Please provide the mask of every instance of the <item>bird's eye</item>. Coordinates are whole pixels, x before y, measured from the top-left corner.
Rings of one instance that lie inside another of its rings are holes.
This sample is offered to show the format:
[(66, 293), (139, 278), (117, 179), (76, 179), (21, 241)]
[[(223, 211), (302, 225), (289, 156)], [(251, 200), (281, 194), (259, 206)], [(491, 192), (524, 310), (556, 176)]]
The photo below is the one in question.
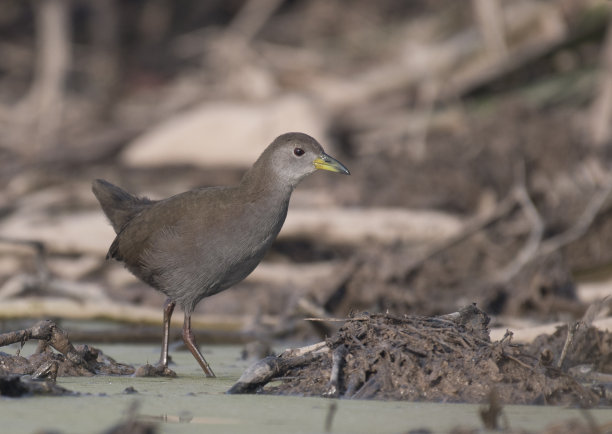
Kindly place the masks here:
[(303, 155), (304, 155), (305, 151), (302, 148), (296, 147), (293, 152), (294, 154), (295, 155), (299, 157)]

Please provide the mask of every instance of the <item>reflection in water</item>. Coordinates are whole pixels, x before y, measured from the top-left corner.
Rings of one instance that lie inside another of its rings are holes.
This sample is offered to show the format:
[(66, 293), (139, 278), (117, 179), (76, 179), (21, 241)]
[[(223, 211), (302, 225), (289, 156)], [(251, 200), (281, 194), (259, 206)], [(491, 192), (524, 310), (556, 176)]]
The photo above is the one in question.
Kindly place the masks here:
[(181, 423), (185, 423), (209, 425), (225, 425), (240, 424), (241, 420), (237, 419), (210, 417), (194, 417), (192, 413), (188, 411), (186, 411), (177, 415), (173, 414), (163, 414), (158, 416), (150, 415), (139, 415), (138, 419), (144, 422)]

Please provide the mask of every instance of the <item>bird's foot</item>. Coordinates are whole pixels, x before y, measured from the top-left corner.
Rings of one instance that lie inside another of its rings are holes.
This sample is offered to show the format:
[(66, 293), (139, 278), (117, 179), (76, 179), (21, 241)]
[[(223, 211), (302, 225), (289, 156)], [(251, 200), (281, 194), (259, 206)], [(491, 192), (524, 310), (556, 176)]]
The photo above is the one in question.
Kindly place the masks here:
[(177, 375), (174, 371), (170, 369), (166, 366), (158, 363), (157, 365), (146, 364), (139, 367), (134, 374), (135, 377), (176, 377)]

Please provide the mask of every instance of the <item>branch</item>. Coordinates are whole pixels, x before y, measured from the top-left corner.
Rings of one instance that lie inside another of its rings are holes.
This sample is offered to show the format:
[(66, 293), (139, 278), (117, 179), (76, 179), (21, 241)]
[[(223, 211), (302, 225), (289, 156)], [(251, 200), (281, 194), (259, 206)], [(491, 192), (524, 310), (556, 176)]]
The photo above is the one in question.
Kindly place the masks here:
[(602, 190), (594, 193), (582, 214), (571, 228), (560, 234), (552, 237), (542, 242), (539, 252), (539, 256), (545, 256), (559, 249), (583, 236), (591, 225), (612, 192), (612, 179), (609, 179), (607, 183)]
[(544, 223), (527, 190), (525, 179), (525, 171), (524, 164), (521, 164), (519, 170), (519, 184), (514, 191), (517, 201), (521, 204), (523, 212), (531, 223), (531, 230), (528, 238), (524, 246), (510, 263), (501, 270), (497, 272), (494, 281), (501, 282), (506, 282), (520, 272), (526, 264), (536, 257), (541, 244), (544, 230)]
[(601, 54), (601, 69), (598, 84), (595, 93), (596, 96), (592, 105), (589, 118), (590, 136), (592, 145), (596, 146), (600, 146), (610, 141), (612, 132), (610, 125), (612, 121), (612, 18), (608, 25), (606, 37)]
[(282, 4), (283, 0), (249, 0), (243, 6), (236, 15), (228, 26), (227, 31), (232, 37), (239, 36), (246, 45), (259, 31), (270, 17), (278, 8)]
[(449, 237), (446, 241), (428, 250), (418, 258), (412, 261), (403, 271), (405, 275), (409, 274), (420, 267), (429, 260), (453, 247), (468, 238), (498, 221), (507, 215), (510, 214), (517, 204), (515, 194), (509, 194), (503, 201), (498, 204), (494, 211), (487, 215), (479, 217), (465, 225), (463, 229), (457, 235)]
[(0, 347), (16, 343), (22, 343), (31, 339), (36, 339), (44, 341), (61, 353), (66, 356), (69, 360), (78, 365), (86, 364), (83, 359), (70, 342), (66, 333), (53, 322), (49, 320), (44, 320), (27, 329), (0, 334)]
[(493, 58), (502, 58), (507, 56), (508, 52), (505, 36), (504, 21), (502, 7), (499, 0), (473, 0), (472, 3), (476, 18), (477, 24), (482, 35), (488, 54)]
[(27, 96), (21, 102), (18, 111), (26, 118), (26, 124), (33, 123), (36, 144), (41, 147), (56, 140), (57, 133), (61, 125), (64, 106), (64, 87), (71, 59), (68, 11), (69, 5), (67, 0), (43, 0), (35, 2), (37, 43), (37, 64), (34, 81)]

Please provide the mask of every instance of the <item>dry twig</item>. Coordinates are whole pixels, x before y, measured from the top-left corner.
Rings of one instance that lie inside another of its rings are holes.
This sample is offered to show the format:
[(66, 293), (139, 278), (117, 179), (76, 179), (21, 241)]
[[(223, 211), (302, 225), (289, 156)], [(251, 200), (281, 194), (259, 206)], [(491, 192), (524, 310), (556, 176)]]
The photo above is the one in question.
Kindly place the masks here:
[(465, 225), (463, 229), (457, 235), (449, 237), (449, 239), (442, 243), (433, 247), (416, 259), (411, 262), (408, 266), (403, 269), (404, 274), (407, 275), (418, 269), (429, 260), (455, 246), (475, 234), (479, 232), (498, 221), (509, 214), (517, 206), (517, 201), (514, 194), (509, 194), (503, 201), (499, 203), (491, 213), (483, 217), (479, 217)]
[(524, 266), (532, 260), (536, 255), (541, 243), (544, 230), (544, 223), (527, 190), (525, 179), (525, 169), (523, 163), (520, 170), (519, 184), (514, 190), (518, 203), (520, 203), (524, 212), (531, 224), (531, 230), (528, 239), (523, 247), (511, 262), (498, 272), (494, 280), (498, 282), (507, 282), (522, 270)]
[(49, 320), (44, 320), (27, 329), (0, 334), (0, 347), (16, 343), (22, 343), (31, 339), (38, 339), (47, 343), (68, 358), (69, 360), (78, 365), (84, 364), (83, 359), (70, 342), (66, 333), (53, 322)]
[(69, 6), (67, 0), (44, 0), (35, 3), (37, 34), (37, 66), (34, 81), (28, 94), (22, 101), (15, 112), (25, 123), (25, 133), (29, 133), (30, 121), (34, 126), (34, 139), (38, 147), (30, 151), (37, 152), (46, 145), (52, 143), (56, 140), (61, 126), (65, 99), (64, 88), (71, 61), (70, 24), (68, 17)]
[(499, 0), (473, 0), (472, 2), (476, 17), (477, 22), (489, 55), (493, 58), (502, 58), (508, 55), (508, 49), (505, 38), (504, 29), (504, 20), (502, 6)]
[(340, 345), (333, 351), (332, 356), (332, 367), (328, 386), (328, 390), (326, 391), (325, 396), (332, 397), (337, 397), (339, 393), (339, 380), (340, 375), (348, 350), (345, 345)]
[(601, 210), (606, 201), (612, 193), (612, 178), (610, 178), (602, 189), (594, 193), (590, 200), (587, 204), (583, 212), (574, 225), (566, 231), (560, 234), (543, 241), (540, 247), (538, 254), (544, 256), (554, 252), (584, 235), (595, 219)]
[(557, 362), (557, 368), (561, 368), (565, 359), (567, 355), (568, 350), (572, 343), (575, 335), (581, 323), (579, 320), (567, 325), (568, 330), (566, 339), (559, 359)]
[(595, 146), (600, 146), (610, 141), (612, 133), (611, 123), (612, 125), (612, 19), (609, 20), (605, 41), (601, 53), (601, 68), (599, 81), (595, 93), (595, 98), (590, 111), (590, 116), (588, 116), (590, 131), (589, 131), (592, 144)]

